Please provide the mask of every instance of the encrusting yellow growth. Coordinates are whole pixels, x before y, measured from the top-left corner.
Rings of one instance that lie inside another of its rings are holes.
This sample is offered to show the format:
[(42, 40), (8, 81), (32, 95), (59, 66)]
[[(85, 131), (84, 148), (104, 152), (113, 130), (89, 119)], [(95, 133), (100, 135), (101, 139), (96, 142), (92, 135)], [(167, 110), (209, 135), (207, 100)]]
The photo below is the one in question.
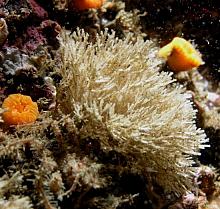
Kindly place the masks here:
[(3, 109), (7, 110), (2, 114), (2, 115), (4, 122), (9, 125), (14, 125), (25, 124), (35, 122), (39, 114), (38, 109), (37, 103), (32, 101), (31, 97), (20, 94), (11, 94), (5, 99), (2, 105)]
[(190, 42), (184, 39), (179, 37), (175, 37), (170, 43), (161, 48), (159, 52), (159, 56), (164, 58), (167, 59), (167, 62), (169, 66), (174, 72), (187, 71), (198, 67), (204, 63), (201, 57), (201, 55), (194, 47)]

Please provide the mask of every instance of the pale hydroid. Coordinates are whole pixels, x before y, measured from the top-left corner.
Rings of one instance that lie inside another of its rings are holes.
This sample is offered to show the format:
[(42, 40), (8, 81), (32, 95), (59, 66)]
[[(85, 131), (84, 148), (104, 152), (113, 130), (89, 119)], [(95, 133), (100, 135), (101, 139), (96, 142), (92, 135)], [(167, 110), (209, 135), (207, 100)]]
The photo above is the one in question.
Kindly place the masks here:
[(101, 142), (103, 149), (114, 149), (128, 156), (132, 156), (134, 160), (133, 165), (137, 166), (144, 171), (151, 172), (156, 179), (156, 182), (163, 187), (165, 191), (173, 191), (176, 193), (181, 193), (182, 189), (189, 188), (191, 183), (190, 179), (194, 172), (192, 156), (200, 154), (200, 149), (205, 147), (207, 140), (203, 131), (197, 128), (195, 124), (195, 111), (192, 106), (189, 94), (184, 93), (184, 89), (175, 83), (170, 74), (166, 72), (159, 72), (161, 62), (157, 57), (158, 49), (152, 41), (146, 41), (139, 39), (134, 43), (131, 42), (131, 37), (129, 36), (123, 40), (116, 38), (114, 32), (110, 35), (105, 32), (95, 38), (92, 42), (89, 36), (81, 29), (69, 36), (66, 32), (61, 39), (61, 50), (62, 58), (60, 72), (63, 78), (62, 83), (58, 91), (58, 103), (63, 113), (72, 115), (75, 121), (77, 127), (79, 127), (78, 136), (96, 138)]

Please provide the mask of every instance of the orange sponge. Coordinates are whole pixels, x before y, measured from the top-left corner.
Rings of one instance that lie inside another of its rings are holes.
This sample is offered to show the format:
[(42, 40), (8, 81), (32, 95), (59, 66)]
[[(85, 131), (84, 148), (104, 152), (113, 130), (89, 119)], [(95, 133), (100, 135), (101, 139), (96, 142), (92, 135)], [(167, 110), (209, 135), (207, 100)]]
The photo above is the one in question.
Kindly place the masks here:
[(174, 72), (185, 71), (191, 70), (192, 68), (196, 68), (204, 63), (201, 57), (201, 55), (194, 47), (190, 42), (185, 40), (185, 39), (177, 37), (175, 37), (170, 43), (161, 48), (159, 52), (159, 56), (164, 58), (167, 59), (167, 62), (169, 66)]
[(106, 0), (74, 0), (73, 3), (74, 8), (78, 10), (84, 10), (93, 8), (97, 9), (101, 7)]
[(31, 123), (35, 121), (36, 121), (37, 118), (39, 114), (38, 109), (37, 103), (32, 101), (31, 97), (20, 94), (11, 94), (5, 99), (2, 105), (3, 109), (7, 110), (4, 112), (3, 113), (2, 117), (5, 123), (9, 125), (15, 125)]

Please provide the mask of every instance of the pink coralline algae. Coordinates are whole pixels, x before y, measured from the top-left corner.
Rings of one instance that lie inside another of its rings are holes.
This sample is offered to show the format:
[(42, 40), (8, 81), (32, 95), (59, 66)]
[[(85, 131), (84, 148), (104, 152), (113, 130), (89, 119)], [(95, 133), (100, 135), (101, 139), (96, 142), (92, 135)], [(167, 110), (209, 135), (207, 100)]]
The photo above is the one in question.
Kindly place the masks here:
[(0, 6), (3, 6), (5, 4), (5, 0), (0, 0)]
[(22, 49), (26, 51), (27, 52), (32, 52), (38, 48), (38, 46), (47, 44), (55, 47), (58, 41), (57, 36), (60, 33), (61, 29), (60, 25), (56, 22), (51, 20), (46, 20), (41, 22), (40, 26), (36, 27), (32, 26), (29, 26), (26, 31), (26, 35), (24, 40)]
[(27, 28), (27, 40), (28, 40), (24, 45), (24, 50), (29, 51), (33, 51), (40, 45), (42, 45), (46, 43), (46, 39), (42, 34), (40, 28), (31, 26)]
[(38, 17), (44, 19), (48, 17), (48, 15), (47, 11), (43, 8), (34, 0), (28, 0), (28, 2), (30, 6), (31, 7), (34, 14)]

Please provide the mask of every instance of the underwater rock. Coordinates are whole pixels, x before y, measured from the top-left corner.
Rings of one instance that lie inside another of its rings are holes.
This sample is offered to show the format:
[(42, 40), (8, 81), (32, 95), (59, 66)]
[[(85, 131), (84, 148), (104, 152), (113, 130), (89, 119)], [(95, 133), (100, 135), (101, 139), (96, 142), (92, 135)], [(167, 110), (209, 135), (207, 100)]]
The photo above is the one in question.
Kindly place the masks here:
[(5, 52), (4, 53), (4, 59), (1, 63), (0, 66), (4, 67), (3, 68), (3, 71), (5, 75), (15, 75), (16, 71), (20, 68), (24, 66), (25, 63), (27, 63), (28, 57), (27, 55), (21, 52), (18, 48), (12, 47), (7, 47)]
[(33, 13), (39, 18), (44, 19), (48, 17), (48, 14), (46, 10), (42, 7), (34, 0), (27, 0), (27, 1), (29, 4), (31, 8)]

